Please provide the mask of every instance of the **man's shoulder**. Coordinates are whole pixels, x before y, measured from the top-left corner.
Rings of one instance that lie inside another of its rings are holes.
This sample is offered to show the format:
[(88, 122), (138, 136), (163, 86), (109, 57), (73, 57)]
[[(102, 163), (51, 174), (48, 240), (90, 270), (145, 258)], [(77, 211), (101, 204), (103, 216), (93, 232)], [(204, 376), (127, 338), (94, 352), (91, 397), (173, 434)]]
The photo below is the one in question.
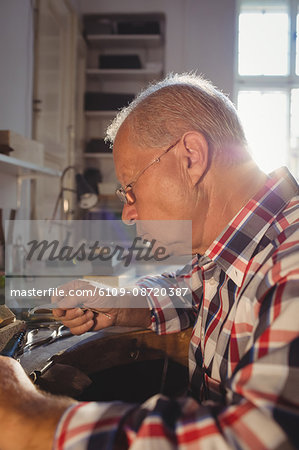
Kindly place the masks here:
[[(298, 251), (298, 247), (296, 245), (299, 241), (299, 196), (297, 196), (292, 198), (288, 204), (284, 209), (277, 217), (271, 227), (272, 229), (276, 228), (276, 235), (273, 240), (273, 244), (275, 248), (274, 256), (277, 257), (284, 254), (294, 253)], [(299, 258), (298, 261), (299, 264)]]
[(271, 228), (276, 230), (275, 236), (269, 246), (270, 250), (265, 262), (265, 267), (261, 270), (264, 272), (266, 284), (270, 287), (282, 282), (286, 282), (288, 279), (297, 280), (299, 284), (299, 197), (294, 197), (273, 223)]
[(258, 251), (256, 251), (251, 260), (249, 274), (254, 277), (258, 282), (259, 287), (263, 286), (263, 291), (270, 289), (283, 279), (287, 280), (289, 276), (299, 281), (299, 196), (292, 198), (288, 204), (272, 223), (266, 233)]

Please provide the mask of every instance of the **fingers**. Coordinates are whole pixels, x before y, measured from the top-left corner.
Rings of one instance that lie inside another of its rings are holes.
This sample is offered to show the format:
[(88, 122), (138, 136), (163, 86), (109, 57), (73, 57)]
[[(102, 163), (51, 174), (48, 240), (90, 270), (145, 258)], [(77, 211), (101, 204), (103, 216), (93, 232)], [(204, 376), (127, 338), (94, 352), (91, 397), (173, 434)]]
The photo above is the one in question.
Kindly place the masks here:
[(77, 306), (82, 304), (84, 302), (84, 298), (80, 297), (75, 296), (77, 295), (73, 295), (71, 296), (66, 296), (59, 301), (58, 306), (59, 304), (59, 309), (68, 309), (77, 307)]
[(66, 311), (64, 316), (63, 321), (66, 326), (70, 328), (70, 324), (71, 325), (75, 326), (80, 325), (87, 320), (89, 320), (93, 319), (93, 314), (90, 310), (85, 313), (82, 309), (78, 308), (74, 308), (76, 309), (71, 309)]
[(59, 295), (53, 295), (51, 299), (51, 303), (57, 303), (60, 309), (64, 309), (73, 308), (89, 302), (98, 302), (104, 297), (99, 298), (97, 294), (97, 288), (90, 285), (87, 281), (78, 279), (80, 280), (73, 280), (65, 284), (60, 286), (57, 290), (59, 293)]
[(56, 318), (61, 318), (66, 315), (66, 310), (60, 308), (56, 308), (52, 310), (53, 316)]
[[(53, 316), (67, 326), (73, 334), (81, 334), (86, 332), (86, 331), (97, 330), (111, 326), (115, 323), (116, 313), (113, 308), (111, 314), (111, 295), (107, 298), (102, 294), (96, 296), (96, 289), (90, 286), (88, 282), (78, 279), (80, 280), (74, 280), (59, 287), (59, 292), (64, 295), (54, 296), (51, 299), (53, 303), (58, 303), (58, 308), (53, 309)], [(83, 305), (88, 308), (100, 309), (98, 315), (91, 311), (82, 310), (78, 305)]]
[(60, 286), (59, 287), (57, 291), (61, 294), (57, 295), (53, 295), (51, 299), (52, 304), (53, 303), (58, 303), (62, 301), (67, 299), (69, 306), (70, 307), (74, 306), (78, 304), (78, 298), (75, 294), (77, 290), (82, 291), (80, 290), (88, 289), (89, 285), (87, 281), (81, 280), (76, 279), (71, 281)]
[(75, 335), (80, 335), (86, 332), (91, 331), (94, 329), (95, 324), (94, 320), (89, 320), (81, 325), (74, 327), (70, 328), (70, 331)]
[[(77, 335), (82, 334), (94, 327), (95, 321), (94, 313), (92, 311), (88, 311), (84, 312), (81, 308), (75, 308), (74, 309), (64, 310), (57, 309), (53, 311), (53, 315), (61, 320), (63, 324), (69, 328), (72, 333)], [(61, 311), (65, 314), (56, 316), (58, 310), (59, 315)]]

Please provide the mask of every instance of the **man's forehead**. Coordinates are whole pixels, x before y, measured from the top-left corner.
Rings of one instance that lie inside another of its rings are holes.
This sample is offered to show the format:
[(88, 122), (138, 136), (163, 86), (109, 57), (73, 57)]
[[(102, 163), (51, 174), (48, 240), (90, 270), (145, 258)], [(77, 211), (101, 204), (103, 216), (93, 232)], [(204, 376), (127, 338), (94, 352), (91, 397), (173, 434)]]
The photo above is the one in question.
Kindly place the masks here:
[(113, 151), (114, 157), (115, 167), (119, 181), (123, 182), (124, 179), (127, 182), (128, 179), (136, 174), (136, 171), (142, 161), (142, 150), (135, 145), (133, 137), (129, 134), (129, 127), (124, 123), (120, 128), (116, 136), (113, 147)]
[(119, 129), (115, 138), (113, 147), (114, 155), (118, 158), (123, 155), (127, 158), (131, 157), (131, 154), (133, 154), (133, 144), (132, 139), (129, 132), (129, 127), (125, 124), (127, 123), (123, 123), (121, 127)]

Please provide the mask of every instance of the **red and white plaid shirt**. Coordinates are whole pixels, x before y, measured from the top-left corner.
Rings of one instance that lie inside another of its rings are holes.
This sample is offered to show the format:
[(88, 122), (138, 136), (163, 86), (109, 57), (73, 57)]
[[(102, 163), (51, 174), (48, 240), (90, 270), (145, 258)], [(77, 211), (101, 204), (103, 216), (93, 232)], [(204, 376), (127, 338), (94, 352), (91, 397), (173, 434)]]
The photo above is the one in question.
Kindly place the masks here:
[[(62, 417), (56, 431), (54, 450), (112, 449), (117, 432), (122, 438), (122, 447), (135, 450), (154, 449), (223, 449), (227, 448), (258, 449), (299, 448), (299, 209), (298, 186), (286, 169), (280, 169), (269, 176), (265, 185), (234, 218), (205, 254), (193, 259), (192, 268), (182, 281), (188, 286), (192, 286), (193, 300), (193, 312), (172, 308), (159, 308), (157, 298), (149, 299), (154, 319), (153, 328), (159, 334), (176, 332), (190, 325), (196, 311), (195, 321), (189, 351), (190, 383), (191, 396), (172, 400), (159, 394), (151, 398), (141, 405), (132, 405), (119, 402), (104, 403), (86, 402), (70, 407)], [(138, 284), (144, 288), (173, 283), (172, 275), (159, 277), (146, 277)]]

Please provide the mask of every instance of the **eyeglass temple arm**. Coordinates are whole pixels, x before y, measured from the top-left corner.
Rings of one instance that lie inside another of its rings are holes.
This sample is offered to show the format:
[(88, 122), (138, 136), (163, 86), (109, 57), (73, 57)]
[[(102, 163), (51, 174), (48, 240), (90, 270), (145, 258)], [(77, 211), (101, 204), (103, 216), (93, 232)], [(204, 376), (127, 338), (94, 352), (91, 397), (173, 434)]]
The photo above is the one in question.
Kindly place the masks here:
[(148, 165), (139, 172), (138, 172), (133, 181), (132, 181), (124, 187), (127, 189), (128, 187), (132, 187), (136, 182), (139, 177), (150, 167), (154, 164), (158, 162), (160, 162), (161, 157), (168, 153), (169, 151), (177, 145), (180, 140), (179, 138), (177, 141), (168, 148), (161, 154), (157, 157)]

